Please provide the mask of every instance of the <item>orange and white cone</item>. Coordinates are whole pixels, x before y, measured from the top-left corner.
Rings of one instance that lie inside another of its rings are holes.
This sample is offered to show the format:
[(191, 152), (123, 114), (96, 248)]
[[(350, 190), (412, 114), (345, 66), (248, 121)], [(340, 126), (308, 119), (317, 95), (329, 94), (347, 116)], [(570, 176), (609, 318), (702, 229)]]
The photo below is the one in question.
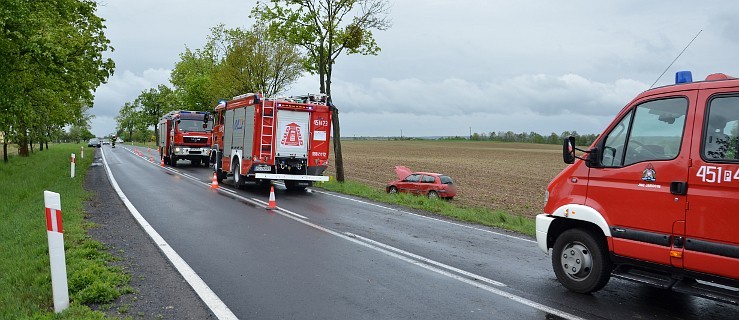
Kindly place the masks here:
[(217, 180), (217, 176), (215, 172), (214, 171), (211, 185), (211, 189), (215, 189), (219, 188), (218, 182)]
[(154, 163), (153, 155), (149, 155), (149, 161), (153, 163)]
[(274, 186), (271, 186), (269, 200), (268, 204), (266, 208), (267, 210), (271, 210), (276, 209), (276, 203), (275, 199)]
[(165, 166), (164, 159), (162, 156), (160, 163), (160, 167), (164, 167)]

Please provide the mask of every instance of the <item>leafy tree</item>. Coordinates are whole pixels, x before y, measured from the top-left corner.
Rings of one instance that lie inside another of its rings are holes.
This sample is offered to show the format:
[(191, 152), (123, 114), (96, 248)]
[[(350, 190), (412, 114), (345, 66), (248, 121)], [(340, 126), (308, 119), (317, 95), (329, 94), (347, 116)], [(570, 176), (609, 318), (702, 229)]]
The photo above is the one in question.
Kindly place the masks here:
[(212, 86), (213, 76), (217, 63), (216, 57), (213, 56), (213, 53), (208, 51), (206, 46), (206, 49), (197, 49), (193, 51), (188, 48), (186, 48), (184, 53), (180, 54), (180, 61), (176, 63), (170, 77), (170, 81), (174, 86), (177, 97), (180, 102), (183, 109), (189, 110), (202, 111), (209, 110), (215, 104), (216, 98), (210, 93)]
[(125, 135), (126, 139), (125, 140), (133, 141), (134, 132), (139, 125), (140, 127), (141, 119), (138, 109), (139, 106), (135, 103), (127, 102), (119, 110), (119, 114), (115, 118), (117, 124), (116, 129), (116, 135), (120, 136)]
[(301, 76), (303, 59), (296, 47), (284, 40), (271, 37), (264, 26), (258, 24), (248, 31), (239, 28), (229, 29), (221, 24), (212, 28), (205, 47), (193, 51), (188, 48), (180, 56), (180, 60), (176, 65), (170, 78), (184, 110), (210, 111), (219, 100), (251, 92), (260, 92), (269, 97), (283, 91)]
[(57, 0), (41, 1), (3, 0), (0, 12), (0, 69), (3, 73), (0, 79), (0, 131), (19, 145), (20, 156), (29, 155), (29, 145), (34, 139), (40, 142), (47, 141), (50, 133), (66, 125), (86, 121), (85, 112), (92, 103), (93, 97), (92, 92), (112, 74), (114, 66), (113, 60), (102, 58), (103, 51), (113, 50), (103, 32), (105, 21), (94, 14), (98, 3), (91, 0)]
[(250, 30), (245, 32), (239, 29), (226, 30), (231, 39), (226, 49), (227, 53), (224, 59), (216, 68), (214, 80), (214, 92), (221, 97), (230, 97), (249, 92), (261, 92), (268, 97), (273, 96), (283, 91), (300, 77), (303, 70), (302, 66), (303, 60), (297, 48), (284, 40), (272, 39), (263, 25), (257, 25)]
[[(372, 30), (387, 30), (391, 24), (388, 18), (389, 8), (386, 0), (271, 0), (271, 5), (258, 3), (252, 11), (252, 16), (268, 23), (270, 31), (275, 35), (303, 48), (309, 56), (304, 65), (308, 71), (319, 75), (320, 92), (328, 95), (331, 103), (331, 81), (333, 68), (337, 58), (344, 52), (351, 54), (376, 55), (380, 50), (372, 34)], [(332, 107), (333, 140), (337, 180), (343, 183), (344, 179), (343, 157), (341, 151), (339, 117), (338, 109)]]
[(165, 114), (176, 109), (177, 105), (175, 103), (173, 90), (165, 85), (160, 85), (156, 88), (151, 88), (142, 92), (136, 99), (137, 104), (140, 105), (139, 114), (139, 124), (143, 124), (148, 128), (154, 126), (154, 135), (158, 137), (158, 127), (157, 125), (161, 117)]

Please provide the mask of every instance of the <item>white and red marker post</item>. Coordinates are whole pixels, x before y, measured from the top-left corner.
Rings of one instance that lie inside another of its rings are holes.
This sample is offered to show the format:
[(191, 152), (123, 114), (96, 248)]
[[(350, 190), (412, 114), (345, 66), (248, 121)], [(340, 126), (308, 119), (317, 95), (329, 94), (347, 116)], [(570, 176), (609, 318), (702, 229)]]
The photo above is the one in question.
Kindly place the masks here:
[(56, 313), (60, 313), (69, 307), (69, 299), (65, 257), (60, 196), (57, 192), (44, 191), (44, 197), (46, 218), (47, 234), (48, 240), (50, 261), (54, 307)]
[(81, 159), (84, 159), (84, 148), (85, 147), (81, 146)]
[(75, 176), (75, 154), (73, 153), (72, 152), (70, 160), (71, 162), (71, 178), (74, 178)]

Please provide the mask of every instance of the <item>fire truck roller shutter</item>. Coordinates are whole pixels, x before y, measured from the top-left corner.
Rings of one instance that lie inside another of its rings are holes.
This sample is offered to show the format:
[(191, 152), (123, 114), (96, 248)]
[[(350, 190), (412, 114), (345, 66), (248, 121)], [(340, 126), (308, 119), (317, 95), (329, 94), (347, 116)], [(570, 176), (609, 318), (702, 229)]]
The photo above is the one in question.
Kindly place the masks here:
[(229, 158), (232, 156), (231, 152), (233, 144), (234, 119), (234, 110), (226, 110), (225, 113), (224, 131), (223, 140), (223, 157)]
[(290, 157), (307, 159), (308, 151), (308, 145), (310, 138), (310, 130), (309, 126), (310, 120), (310, 113), (308, 112), (285, 110), (278, 109), (277, 116), (278, 122), (278, 126), (275, 138), (276, 152), (274, 157)]

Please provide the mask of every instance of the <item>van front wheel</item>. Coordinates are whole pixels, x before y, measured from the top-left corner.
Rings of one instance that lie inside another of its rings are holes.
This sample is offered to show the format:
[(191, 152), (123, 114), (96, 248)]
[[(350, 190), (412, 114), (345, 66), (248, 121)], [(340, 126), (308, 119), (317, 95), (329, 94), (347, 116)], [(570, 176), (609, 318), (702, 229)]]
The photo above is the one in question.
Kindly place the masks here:
[(563, 286), (572, 291), (580, 293), (588, 293), (597, 291), (603, 288), (609, 280), (612, 267), (607, 255), (607, 247), (602, 238), (595, 236), (593, 232), (580, 229), (571, 229), (562, 233), (555, 242), (552, 255), (552, 265), (558, 280)]

